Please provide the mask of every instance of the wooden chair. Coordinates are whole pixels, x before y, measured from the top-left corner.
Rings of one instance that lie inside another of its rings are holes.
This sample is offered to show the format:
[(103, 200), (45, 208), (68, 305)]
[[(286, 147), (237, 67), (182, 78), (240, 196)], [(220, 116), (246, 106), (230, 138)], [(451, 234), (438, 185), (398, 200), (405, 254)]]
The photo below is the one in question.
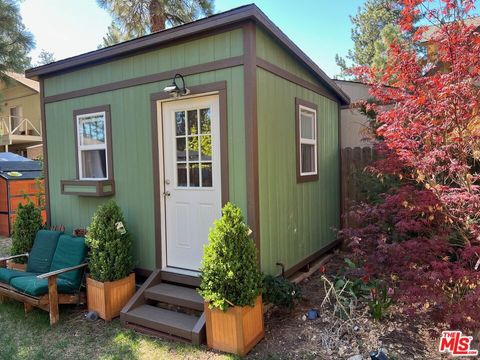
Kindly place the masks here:
[[(34, 306), (49, 312), (51, 326), (59, 322), (59, 304), (71, 304), (86, 303), (85, 294), (80, 291), (82, 283), (84, 271), (87, 265), (85, 261), (86, 253), (85, 239), (81, 237), (72, 237), (56, 231), (42, 230), (37, 233), (31, 253), (2, 258), (0, 258), (0, 303), (7, 298), (15, 299), (24, 303), (25, 313), (30, 312)], [(5, 268), (6, 261), (26, 255), (28, 259), (26, 272)]]

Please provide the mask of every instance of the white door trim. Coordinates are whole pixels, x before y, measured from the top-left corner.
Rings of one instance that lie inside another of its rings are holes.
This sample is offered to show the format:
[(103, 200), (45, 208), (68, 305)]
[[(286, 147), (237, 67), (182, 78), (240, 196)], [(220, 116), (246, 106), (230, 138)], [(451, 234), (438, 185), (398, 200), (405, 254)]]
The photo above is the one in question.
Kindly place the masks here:
[[(164, 104), (180, 100), (185, 100), (205, 97), (207, 96), (216, 95), (220, 96), (220, 91), (213, 91), (204, 93), (191, 95), (192, 96), (183, 96), (180, 98), (172, 98), (157, 100), (156, 102), (157, 118), (157, 128), (159, 171), (160, 208), (161, 240), (161, 264), (162, 270), (183, 275), (194, 276), (198, 276), (200, 272), (191, 270), (169, 267), (167, 261), (167, 244), (166, 221), (166, 202), (164, 201), (165, 185), (165, 153), (164, 149), (163, 108)], [(220, 98), (219, 103), (218, 125), (220, 130), (221, 115), (220, 105)], [(224, 154), (220, 154), (218, 165), (221, 173), (222, 160), (221, 159)], [(223, 181), (219, 181), (220, 193)], [(221, 144), (222, 139), (219, 138), (219, 144)], [(219, 136), (221, 136), (221, 131), (219, 131)]]

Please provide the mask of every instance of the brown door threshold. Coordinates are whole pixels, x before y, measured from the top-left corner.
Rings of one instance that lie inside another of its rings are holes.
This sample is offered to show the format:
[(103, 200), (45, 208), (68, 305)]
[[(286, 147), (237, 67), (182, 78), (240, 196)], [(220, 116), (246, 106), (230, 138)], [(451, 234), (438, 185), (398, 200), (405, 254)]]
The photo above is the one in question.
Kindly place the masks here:
[(186, 275), (184, 274), (179, 274), (174, 272), (162, 270), (161, 273), (161, 277), (162, 281), (164, 281), (194, 287), (199, 287), (200, 285), (200, 281), (199, 277)]

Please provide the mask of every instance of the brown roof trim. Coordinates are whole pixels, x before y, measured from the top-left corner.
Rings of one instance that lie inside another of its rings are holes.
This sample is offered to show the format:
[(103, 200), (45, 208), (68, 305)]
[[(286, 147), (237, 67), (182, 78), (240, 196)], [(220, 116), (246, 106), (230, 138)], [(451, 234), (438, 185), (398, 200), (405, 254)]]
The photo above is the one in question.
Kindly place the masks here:
[(253, 3), (202, 19), (125, 42), (109, 47), (90, 52), (31, 69), (26, 71), (26, 77), (34, 79), (61, 71), (104, 61), (109, 61), (117, 57), (142, 51), (151, 48), (156, 47), (191, 36), (197, 36), (201, 33), (205, 33), (237, 23), (253, 20), (271, 34), (283, 46), (292, 53), (294, 57), (309, 69), (315, 77), (334, 93), (344, 105), (349, 104), (350, 98), (299, 48)]

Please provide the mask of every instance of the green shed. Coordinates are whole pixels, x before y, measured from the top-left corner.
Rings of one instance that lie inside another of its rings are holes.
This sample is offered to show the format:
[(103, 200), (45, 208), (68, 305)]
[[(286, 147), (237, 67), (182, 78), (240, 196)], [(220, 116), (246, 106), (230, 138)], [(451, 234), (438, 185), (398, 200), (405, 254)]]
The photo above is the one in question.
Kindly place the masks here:
[(197, 21), (29, 70), (26, 77), (40, 81), (45, 157), (48, 217), (52, 223), (66, 225), (67, 230), (87, 226), (97, 206), (113, 197), (124, 210), (129, 229), (133, 235), (135, 256), (138, 273), (146, 275), (153, 273), (174, 283), (195, 284), (203, 248), (214, 219), (220, 217), (222, 204), (231, 201), (243, 208), (259, 251), (262, 271), (272, 274), (280, 274), (282, 263), (288, 275), (300, 269), (337, 244), (334, 231), (340, 224), (340, 188), (339, 115), (341, 107), (349, 103), (348, 96), (310, 59), (254, 5), (247, 5)]

